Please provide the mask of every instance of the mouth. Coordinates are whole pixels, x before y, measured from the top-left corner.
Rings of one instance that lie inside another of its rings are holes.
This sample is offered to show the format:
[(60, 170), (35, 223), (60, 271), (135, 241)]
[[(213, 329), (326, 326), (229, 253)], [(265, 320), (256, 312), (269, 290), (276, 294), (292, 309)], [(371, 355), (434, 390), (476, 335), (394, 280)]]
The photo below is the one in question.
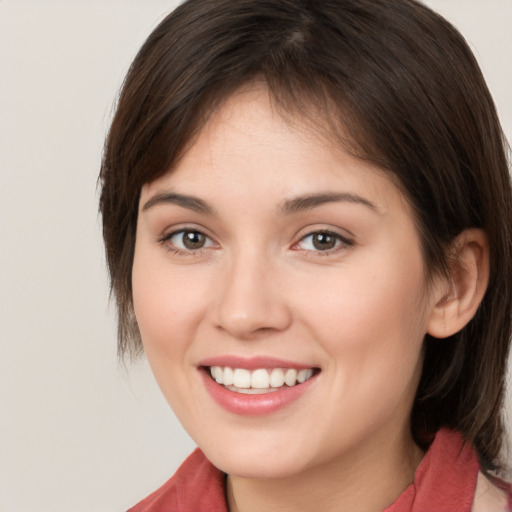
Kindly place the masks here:
[(270, 393), (286, 389), (295, 387), (306, 382), (319, 372), (319, 368), (257, 368), (252, 370), (244, 368), (236, 368), (228, 366), (206, 366), (204, 368), (214, 381), (228, 390), (236, 393), (253, 395)]
[(223, 409), (239, 416), (247, 416), (251, 417), (265, 415), (288, 409), (294, 403), (299, 402), (304, 395), (313, 396), (310, 390), (315, 389), (321, 369), (306, 364), (278, 359), (274, 357), (258, 356), (247, 358), (234, 355), (224, 355), (206, 359), (200, 362), (198, 368), (205, 389), (209, 396)]

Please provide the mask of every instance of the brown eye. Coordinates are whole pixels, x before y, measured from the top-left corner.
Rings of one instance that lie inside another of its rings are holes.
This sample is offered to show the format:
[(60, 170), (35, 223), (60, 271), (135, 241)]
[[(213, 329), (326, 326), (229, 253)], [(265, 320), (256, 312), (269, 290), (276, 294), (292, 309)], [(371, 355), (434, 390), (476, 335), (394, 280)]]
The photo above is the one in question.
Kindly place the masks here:
[(184, 247), (191, 250), (199, 249), (205, 246), (206, 240), (206, 236), (202, 233), (195, 231), (186, 231), (182, 233), (182, 242)]
[(299, 249), (314, 252), (327, 252), (327, 251), (340, 249), (346, 247), (352, 246), (354, 242), (337, 233), (329, 231), (316, 231), (304, 236), (298, 243), (296, 247)]
[(204, 248), (213, 247), (215, 244), (210, 238), (200, 231), (194, 230), (180, 230), (169, 234), (162, 239), (161, 242), (166, 244), (171, 250), (188, 251), (197, 251)]
[(336, 246), (337, 242), (337, 237), (332, 234), (328, 233), (316, 233), (312, 235), (312, 243), (314, 248), (320, 251), (332, 249)]

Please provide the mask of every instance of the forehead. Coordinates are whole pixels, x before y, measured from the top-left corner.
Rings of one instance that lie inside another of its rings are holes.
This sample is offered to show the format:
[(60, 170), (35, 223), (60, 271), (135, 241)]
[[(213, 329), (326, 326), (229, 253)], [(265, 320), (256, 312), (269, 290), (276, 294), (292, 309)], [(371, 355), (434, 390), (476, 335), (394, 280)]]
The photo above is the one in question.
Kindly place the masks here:
[(366, 192), (380, 208), (385, 209), (390, 196), (403, 200), (399, 189), (393, 181), (389, 173), (366, 161), (351, 154), (329, 130), (329, 124), (318, 116), (302, 115), (284, 112), (276, 106), (267, 88), (260, 84), (251, 84), (233, 94), (217, 109), (213, 112), (197, 135), (192, 139), (175, 165), (161, 177), (143, 187), (141, 200), (170, 188), (178, 187), (183, 193), (196, 193), (201, 190), (219, 199), (226, 195), (243, 195), (244, 191), (253, 196), (260, 190), (266, 199), (270, 187), (278, 196), (304, 194), (317, 191), (325, 192), (335, 187), (341, 188), (343, 192)]

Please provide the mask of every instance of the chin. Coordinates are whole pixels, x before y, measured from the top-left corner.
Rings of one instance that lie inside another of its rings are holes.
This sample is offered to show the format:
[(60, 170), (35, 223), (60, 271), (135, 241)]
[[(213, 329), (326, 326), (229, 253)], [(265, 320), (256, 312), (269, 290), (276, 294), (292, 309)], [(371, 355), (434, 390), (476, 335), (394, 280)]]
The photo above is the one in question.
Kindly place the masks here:
[(304, 469), (296, 464), (290, 463), (285, 460), (270, 460), (266, 457), (262, 455), (259, 457), (246, 457), (242, 455), (235, 455), (229, 458), (222, 454), (218, 457), (210, 457), (207, 453), (207, 456), (213, 464), (227, 474), (241, 478), (260, 480), (271, 479), (280, 479), (290, 477), (299, 473)]
[(276, 479), (289, 477), (297, 474), (307, 469), (309, 457), (303, 450), (303, 443), (291, 442), (264, 443), (260, 441), (259, 443), (243, 443), (230, 442), (228, 446), (215, 445), (202, 448), (206, 456), (214, 465), (227, 474), (242, 478), (261, 479)]

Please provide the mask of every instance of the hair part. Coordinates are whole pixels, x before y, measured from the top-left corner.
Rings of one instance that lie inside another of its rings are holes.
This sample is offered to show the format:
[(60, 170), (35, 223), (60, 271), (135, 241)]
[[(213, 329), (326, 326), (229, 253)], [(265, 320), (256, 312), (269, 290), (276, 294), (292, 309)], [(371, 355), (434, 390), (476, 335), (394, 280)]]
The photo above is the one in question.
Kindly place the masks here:
[(488, 289), (476, 316), (462, 331), (443, 341), (426, 336), (423, 370), (412, 414), (412, 429), (417, 442), (427, 444), (430, 436), (442, 426), (457, 428), (475, 445), (484, 468), (494, 469), (503, 438), (502, 408), (511, 331), (512, 291), (512, 194), (505, 150), (506, 144), (494, 105), (478, 65), (462, 36), (445, 19), (413, 0), (187, 0), (161, 22), (145, 42), (127, 74), (106, 142), (101, 171), (101, 211), (111, 287), (118, 308), (118, 354), (136, 357), (143, 349), (133, 311), (131, 276), (135, 243), (138, 205), (141, 187), (171, 170), (211, 114), (237, 89), (254, 81), (264, 81), (277, 109), (286, 116), (326, 120), (332, 134), (352, 153), (381, 167), (398, 183), (413, 208), (428, 273), (449, 272), (447, 249), (453, 239), (467, 227), (483, 228), (489, 237), (491, 268)]

